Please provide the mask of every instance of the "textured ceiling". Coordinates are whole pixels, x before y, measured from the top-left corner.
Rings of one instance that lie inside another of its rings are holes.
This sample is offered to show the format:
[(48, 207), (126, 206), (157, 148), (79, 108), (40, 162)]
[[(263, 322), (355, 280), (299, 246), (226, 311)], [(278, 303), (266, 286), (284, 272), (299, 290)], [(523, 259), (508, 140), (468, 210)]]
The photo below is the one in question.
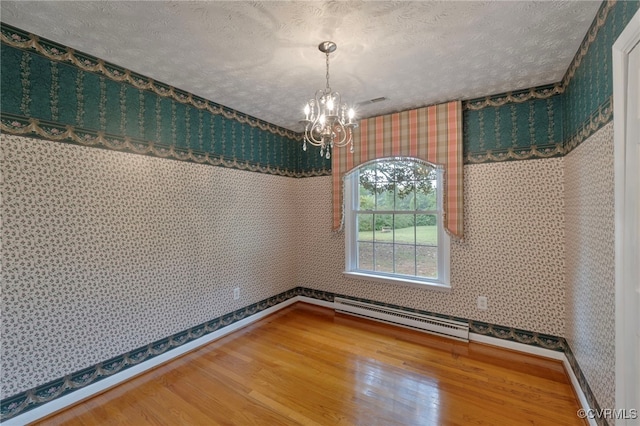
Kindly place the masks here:
[[(316, 47), (323, 40), (333, 40), (339, 47), (331, 56), (331, 85), (349, 104), (359, 104), (358, 115), (362, 118), (455, 99), (467, 99), (547, 84), (561, 80), (597, 12), (601, 1), (458, 1), (418, 2), (396, 1), (285, 2), (243, 1), (1, 1), (0, 10), (3, 22), (68, 46), (250, 115), (295, 131), (301, 131), (302, 106), (325, 82), (325, 57)], [(379, 96), (389, 99), (378, 103), (365, 102)]]

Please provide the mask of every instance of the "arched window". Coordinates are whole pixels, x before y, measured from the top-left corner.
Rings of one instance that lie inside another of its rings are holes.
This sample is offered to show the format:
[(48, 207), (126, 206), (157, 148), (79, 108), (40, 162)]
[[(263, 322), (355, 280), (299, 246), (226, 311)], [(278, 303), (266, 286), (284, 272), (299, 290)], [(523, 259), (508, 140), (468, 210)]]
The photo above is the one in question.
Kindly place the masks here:
[(449, 237), (443, 230), (443, 168), (417, 159), (405, 157), (392, 157), (373, 161), (361, 165), (346, 175), (344, 183), (345, 202), (346, 274), (353, 277), (414, 285), (428, 285), (449, 288)]

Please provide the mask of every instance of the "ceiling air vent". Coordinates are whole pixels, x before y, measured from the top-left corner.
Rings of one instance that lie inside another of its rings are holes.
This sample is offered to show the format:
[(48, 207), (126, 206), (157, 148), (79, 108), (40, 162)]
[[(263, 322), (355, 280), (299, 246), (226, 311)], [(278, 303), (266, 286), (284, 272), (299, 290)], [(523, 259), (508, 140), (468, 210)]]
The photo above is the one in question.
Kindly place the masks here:
[(382, 102), (387, 100), (389, 99), (383, 96), (384, 97), (381, 97), (375, 98), (365, 101), (360, 102), (356, 105), (360, 106), (364, 106), (376, 103)]

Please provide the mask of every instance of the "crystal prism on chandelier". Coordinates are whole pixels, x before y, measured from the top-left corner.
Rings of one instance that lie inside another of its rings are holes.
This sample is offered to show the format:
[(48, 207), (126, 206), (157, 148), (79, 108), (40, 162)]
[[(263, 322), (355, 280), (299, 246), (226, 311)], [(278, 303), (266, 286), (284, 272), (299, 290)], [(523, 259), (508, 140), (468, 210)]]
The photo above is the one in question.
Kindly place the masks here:
[(355, 111), (342, 102), (340, 92), (333, 92), (329, 83), (329, 54), (336, 50), (337, 46), (334, 42), (326, 41), (319, 44), (318, 49), (326, 55), (326, 87), (317, 91), (314, 99), (309, 100), (304, 109), (305, 119), (300, 121), (305, 124), (305, 130), (303, 148), (306, 152), (308, 143), (314, 146), (320, 146), (320, 155), (328, 159), (332, 156), (330, 151), (336, 147), (344, 147), (350, 144), (350, 151), (353, 152), (352, 130), (359, 126), (354, 120), (355, 116)]

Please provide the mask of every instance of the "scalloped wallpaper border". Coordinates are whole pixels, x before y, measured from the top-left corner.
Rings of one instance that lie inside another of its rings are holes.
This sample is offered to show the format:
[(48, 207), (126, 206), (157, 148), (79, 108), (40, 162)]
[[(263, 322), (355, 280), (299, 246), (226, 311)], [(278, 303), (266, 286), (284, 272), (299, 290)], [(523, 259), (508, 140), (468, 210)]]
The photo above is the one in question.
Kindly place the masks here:
[(93, 56), (83, 53), (62, 45), (3, 23), (0, 33), (1, 41), (10, 46), (26, 50), (33, 50), (53, 61), (67, 62), (85, 71), (101, 74), (113, 81), (130, 83), (136, 89), (148, 90), (160, 96), (172, 99), (183, 104), (189, 104), (200, 110), (206, 110), (216, 115), (221, 115), (227, 118), (282, 136), (297, 140), (302, 140), (300, 134), (264, 121), (200, 97), (166, 84), (159, 82)]
[(13, 135), (34, 137), (46, 140), (69, 143), (145, 155), (150, 155), (161, 158), (172, 159), (216, 166), (289, 177), (306, 177), (330, 175), (330, 170), (314, 169), (299, 172), (269, 165), (263, 165), (257, 162), (235, 158), (203, 151), (183, 148), (113, 135), (107, 135), (103, 133), (81, 128), (49, 122), (2, 113), (0, 117), (0, 131)]
[[(325, 176), (331, 174), (330, 166), (312, 159), (310, 155), (298, 157), (298, 166), (281, 168), (247, 159), (176, 146), (138, 140), (124, 136), (115, 136), (81, 128), (2, 112), (2, 131), (11, 134), (24, 135), (28, 134), (41, 138), (80, 144), (205, 164), (228, 167), (257, 172), (293, 177)], [(118, 83), (127, 83), (140, 90), (146, 90), (158, 95), (265, 131), (295, 140), (301, 140), (301, 134), (279, 127), (138, 74), (113, 64), (18, 29), (3, 23), (0, 37), (2, 43), (19, 49), (33, 51), (52, 61), (68, 63), (82, 70), (98, 74)], [(546, 133), (540, 132), (528, 142), (529, 146), (517, 146), (517, 140), (510, 140), (512, 147), (487, 146), (482, 149), (470, 149), (471, 139), (482, 138), (482, 134), (466, 135), (464, 163), (469, 164), (556, 157), (565, 155), (613, 118), (610, 97), (585, 119), (574, 134), (565, 136), (567, 125), (562, 126), (562, 120), (553, 117), (561, 114), (557, 105), (545, 109), (536, 104), (536, 124), (525, 124), (519, 120), (517, 125), (523, 128), (509, 130), (515, 123), (496, 122), (496, 129), (505, 141), (517, 134), (525, 135), (531, 126), (544, 127), (549, 122), (555, 121), (561, 130), (561, 136), (549, 125)], [(562, 80), (557, 83), (463, 101), (466, 120), (482, 120), (475, 116), (470, 117), (468, 113), (490, 108), (497, 110), (503, 107), (568, 95), (567, 89), (591, 48), (597, 41), (601, 29), (611, 21), (610, 13), (621, 1), (609, 0), (603, 2)], [(625, 11), (622, 21), (626, 18), (627, 5), (623, 3)]]

